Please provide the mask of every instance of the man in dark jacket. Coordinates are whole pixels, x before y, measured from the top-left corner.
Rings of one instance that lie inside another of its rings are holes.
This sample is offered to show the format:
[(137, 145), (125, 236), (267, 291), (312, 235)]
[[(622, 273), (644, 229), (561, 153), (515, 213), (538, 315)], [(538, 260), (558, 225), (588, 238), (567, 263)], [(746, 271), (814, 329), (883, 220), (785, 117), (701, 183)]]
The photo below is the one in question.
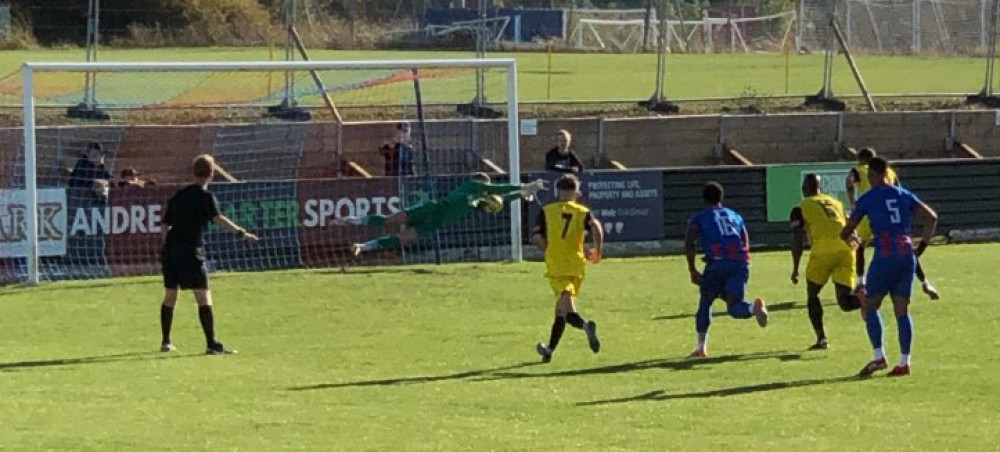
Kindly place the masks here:
[(560, 129), (556, 134), (557, 140), (557, 146), (551, 149), (546, 155), (546, 170), (564, 173), (581, 173), (585, 168), (580, 160), (570, 149), (572, 138), (570, 132), (564, 129)]

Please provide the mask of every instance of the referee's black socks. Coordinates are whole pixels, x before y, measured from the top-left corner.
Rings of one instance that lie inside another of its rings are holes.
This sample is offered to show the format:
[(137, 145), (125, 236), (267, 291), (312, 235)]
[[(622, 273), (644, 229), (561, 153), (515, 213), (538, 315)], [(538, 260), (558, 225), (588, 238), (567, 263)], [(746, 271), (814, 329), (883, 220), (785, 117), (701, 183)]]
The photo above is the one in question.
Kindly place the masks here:
[(212, 307), (211, 305), (206, 305), (200, 306), (198, 312), (201, 325), (205, 335), (207, 346), (210, 347), (216, 344), (214, 330), (214, 319)]
[(170, 306), (170, 307), (161, 304), (160, 317), (162, 340), (162, 344), (171, 344), (170, 336), (174, 311), (174, 307)]

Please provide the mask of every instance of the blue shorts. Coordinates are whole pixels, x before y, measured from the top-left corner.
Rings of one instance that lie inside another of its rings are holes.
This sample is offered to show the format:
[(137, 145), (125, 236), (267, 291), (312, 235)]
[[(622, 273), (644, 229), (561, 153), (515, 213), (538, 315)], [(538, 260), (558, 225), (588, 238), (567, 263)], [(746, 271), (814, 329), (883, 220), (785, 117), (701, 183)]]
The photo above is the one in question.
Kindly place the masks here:
[(749, 281), (749, 265), (743, 262), (727, 261), (714, 261), (705, 266), (700, 287), (701, 302), (711, 302), (718, 298), (733, 297), (737, 302), (744, 301), (745, 297), (746, 287)]
[(866, 279), (868, 298), (881, 298), (888, 294), (892, 296), (909, 300), (912, 292), (912, 287), (915, 275), (916, 259), (913, 255), (905, 256), (873, 259), (870, 265)]

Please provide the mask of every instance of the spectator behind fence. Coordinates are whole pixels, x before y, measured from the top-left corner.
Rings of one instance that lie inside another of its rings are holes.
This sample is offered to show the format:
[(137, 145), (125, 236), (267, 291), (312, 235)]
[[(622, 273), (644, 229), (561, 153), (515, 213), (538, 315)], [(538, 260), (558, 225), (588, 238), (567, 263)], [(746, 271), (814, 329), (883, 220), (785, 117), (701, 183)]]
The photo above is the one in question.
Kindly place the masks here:
[(556, 133), (557, 142), (557, 146), (551, 149), (546, 155), (546, 170), (564, 173), (581, 173), (585, 168), (580, 160), (570, 149), (572, 141), (572, 136), (568, 130), (561, 129)]
[(135, 168), (126, 168), (120, 172), (120, 180), (118, 183), (118, 188), (145, 188), (155, 186), (155, 181), (150, 179), (141, 179), (140, 174)]
[(408, 176), (413, 175), (413, 149), (411, 143), (410, 127), (408, 123), (402, 122), (397, 124), (394, 136), (380, 147), (379, 152), (385, 160), (384, 169), (385, 176)]
[(109, 183), (111, 176), (106, 167), (104, 161), (105, 157), (103, 148), (101, 144), (96, 142), (92, 142), (87, 145), (87, 151), (85, 155), (81, 155), (76, 164), (70, 176), (69, 183), (70, 188), (84, 190), (93, 194), (99, 200), (106, 199), (110, 187)]

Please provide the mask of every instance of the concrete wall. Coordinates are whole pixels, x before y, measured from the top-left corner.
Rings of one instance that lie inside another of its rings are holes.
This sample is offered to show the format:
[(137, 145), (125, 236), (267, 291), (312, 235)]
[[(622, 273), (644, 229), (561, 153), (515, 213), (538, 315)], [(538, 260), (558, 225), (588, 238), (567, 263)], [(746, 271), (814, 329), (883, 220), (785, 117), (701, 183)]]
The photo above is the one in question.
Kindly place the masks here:
[[(521, 136), (521, 171), (543, 170), (545, 153), (554, 146), (557, 129), (568, 129), (574, 136), (572, 148), (589, 168), (607, 168), (611, 159), (631, 168), (701, 166), (733, 162), (724, 158), (724, 149), (735, 149), (753, 164), (835, 161), (846, 158), (840, 146), (860, 147), (873, 146), (882, 154), (896, 160), (961, 157), (950, 145), (955, 140), (970, 145), (985, 157), (1000, 156), (1000, 128), (994, 111), (968, 111), (861, 113), (807, 113), (803, 114), (682, 116), (614, 119), (540, 119), (536, 136)], [(296, 164), (299, 178), (337, 177), (344, 161), (353, 161), (375, 176), (383, 175), (383, 160), (377, 151), (395, 132), (395, 121), (344, 124), (314, 123), (300, 125), (256, 125), (250, 133), (229, 125), (141, 126), (72, 126), (39, 130), (39, 171), (71, 168), (77, 152), (90, 140), (101, 141), (113, 153), (109, 156), (115, 171), (132, 166), (163, 183), (186, 181), (186, 167), (196, 154), (216, 151), (216, 140), (228, 147), (245, 132), (248, 152), (266, 165), (267, 147), (280, 147), (284, 154), (301, 149), (298, 159), (284, 159), (282, 165)], [(469, 152), (507, 169), (509, 150), (505, 120), (446, 120), (428, 122), (429, 145), (438, 152), (454, 154), (450, 158), (461, 161)], [(19, 161), (20, 129), (4, 129), (0, 131), (0, 163)], [(288, 142), (278, 143), (282, 134), (267, 128), (285, 127)], [(275, 169), (275, 178), (288, 173), (290, 168)], [(457, 166), (461, 169), (475, 170), (480, 168)]]

